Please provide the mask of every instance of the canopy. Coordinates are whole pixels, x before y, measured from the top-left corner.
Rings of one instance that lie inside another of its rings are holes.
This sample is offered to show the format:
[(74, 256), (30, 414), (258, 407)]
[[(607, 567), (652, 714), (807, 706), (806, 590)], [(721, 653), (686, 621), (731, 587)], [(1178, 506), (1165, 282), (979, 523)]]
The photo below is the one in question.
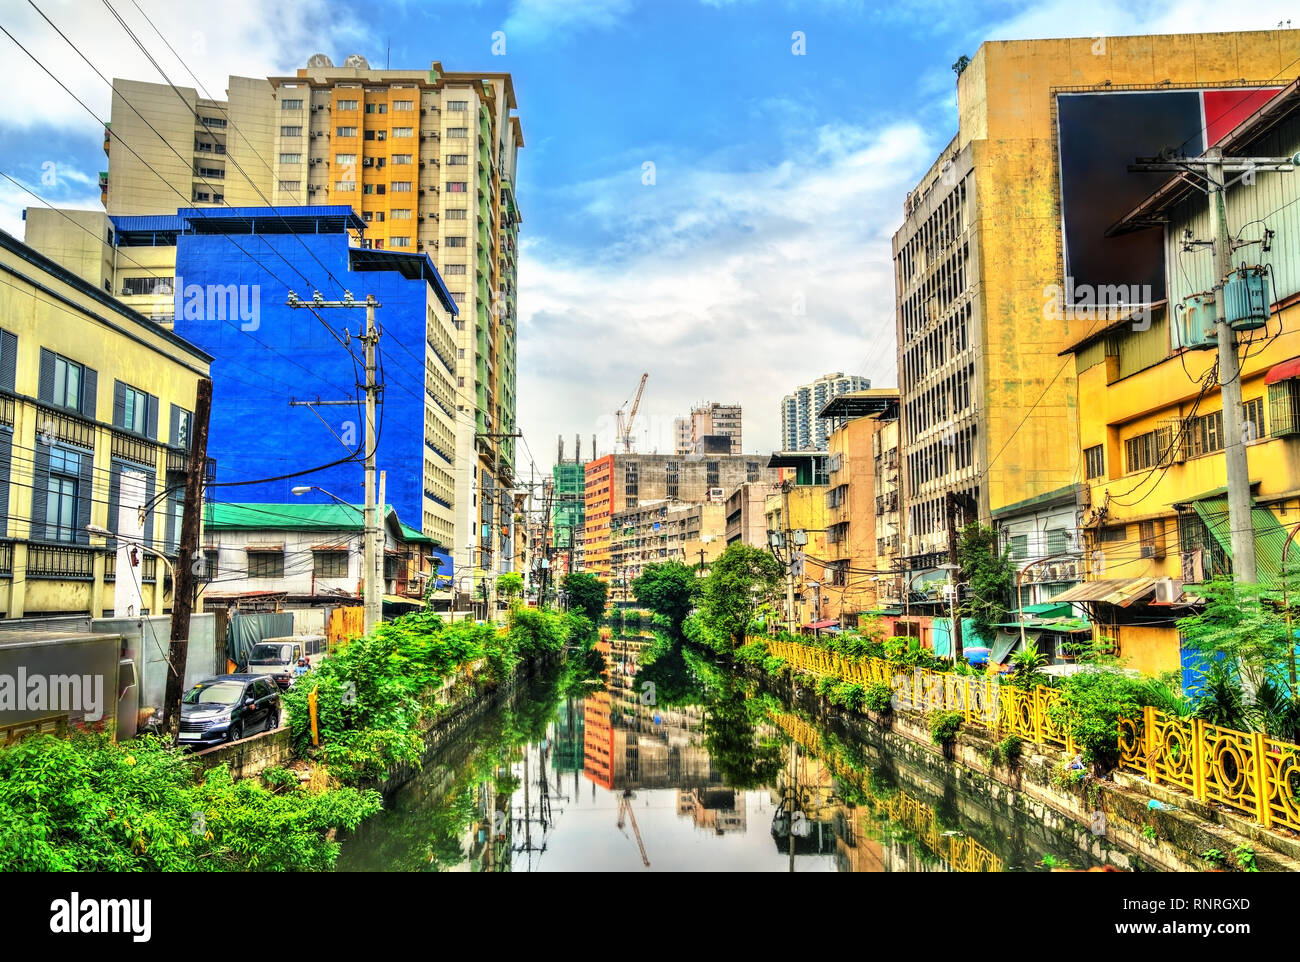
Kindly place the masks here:
[(1102, 579), (1081, 583), (1070, 588), (1053, 598), (1054, 602), (1100, 602), (1125, 607), (1155, 591), (1158, 579), (1147, 577), (1122, 579)]
[(838, 621), (834, 619), (830, 619), (821, 621), (813, 623), (809, 623), (806, 627), (816, 630), (820, 630), (833, 627), (838, 627), (839, 625)]

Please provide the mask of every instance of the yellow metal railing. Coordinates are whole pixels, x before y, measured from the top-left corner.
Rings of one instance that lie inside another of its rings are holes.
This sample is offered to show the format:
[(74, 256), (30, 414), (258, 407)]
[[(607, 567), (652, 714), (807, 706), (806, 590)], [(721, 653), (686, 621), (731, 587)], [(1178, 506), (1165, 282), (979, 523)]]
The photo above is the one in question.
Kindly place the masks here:
[[(1145, 777), (1148, 781), (1184, 790), (1200, 800), (1217, 802), (1250, 816), (1265, 827), (1281, 826), (1300, 832), (1300, 745), (1273, 739), (1262, 733), (1243, 732), (1211, 725), (1199, 719), (1176, 717), (1147, 706), (1141, 718), (1120, 718), (1117, 735), (1121, 769)], [(1076, 751), (1068, 732), (1053, 719), (1052, 708), (1062, 702), (1060, 692), (1041, 686), (1028, 690), (998, 684), (995, 679), (915, 668), (906, 671), (877, 658), (855, 659), (797, 643), (756, 638), (795, 669), (862, 684), (880, 681), (891, 686), (901, 706), (925, 710), (961, 710), (969, 723), (981, 725), (997, 735), (1013, 734), (1033, 743)]]
[(1196, 718), (1180, 718), (1147, 706), (1141, 719), (1121, 719), (1119, 738), (1121, 768), (1147, 778), (1151, 782), (1173, 786), (1191, 793), (1199, 800), (1216, 802), (1249, 815), (1265, 827), (1282, 827), (1300, 831), (1300, 745), (1277, 740), (1259, 732), (1242, 732), (1213, 725)]

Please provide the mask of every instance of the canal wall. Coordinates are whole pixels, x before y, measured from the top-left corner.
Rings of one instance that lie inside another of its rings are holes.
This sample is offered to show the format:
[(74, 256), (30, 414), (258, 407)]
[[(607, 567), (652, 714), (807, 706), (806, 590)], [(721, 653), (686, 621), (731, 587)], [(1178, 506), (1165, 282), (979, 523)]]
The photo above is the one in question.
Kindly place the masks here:
[(1009, 816), (1018, 812), (1059, 837), (1068, 838), (1087, 861), (1126, 870), (1205, 871), (1232, 865), (1231, 861), (1207, 861), (1200, 853), (1216, 851), (1227, 854), (1242, 846), (1252, 850), (1259, 871), (1300, 871), (1300, 843), (1136, 778), (1120, 772), (1114, 780), (1089, 778), (1075, 785), (1060, 785), (1055, 770), (1071, 756), (1025, 741), (1021, 758), (1014, 764), (990, 764), (990, 753), (997, 743), (976, 729), (962, 727), (953, 743), (942, 747), (934, 744), (922, 712), (855, 713), (832, 705), (791, 672), (778, 679), (748, 665), (743, 670), (779, 697), (824, 723), (841, 727), (862, 744), (878, 752), (881, 764), (890, 756), (903, 762), (897, 772), (925, 773), (913, 789), (946, 795), (960, 808), (964, 799)]

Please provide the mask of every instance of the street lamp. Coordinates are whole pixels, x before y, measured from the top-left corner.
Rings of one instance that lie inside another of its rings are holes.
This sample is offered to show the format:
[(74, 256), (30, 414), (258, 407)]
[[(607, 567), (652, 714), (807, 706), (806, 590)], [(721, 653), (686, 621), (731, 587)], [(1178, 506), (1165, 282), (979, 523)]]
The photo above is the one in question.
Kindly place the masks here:
[(364, 541), (363, 550), (364, 559), (363, 602), (364, 617), (363, 624), (365, 633), (369, 634), (382, 620), (382, 554), (380, 548), (378, 518), (373, 525), (366, 511), (328, 491), (316, 485), (302, 485), (291, 488), (292, 495), (300, 496), (316, 490), (340, 504), (344, 505), (361, 514), (363, 522)]

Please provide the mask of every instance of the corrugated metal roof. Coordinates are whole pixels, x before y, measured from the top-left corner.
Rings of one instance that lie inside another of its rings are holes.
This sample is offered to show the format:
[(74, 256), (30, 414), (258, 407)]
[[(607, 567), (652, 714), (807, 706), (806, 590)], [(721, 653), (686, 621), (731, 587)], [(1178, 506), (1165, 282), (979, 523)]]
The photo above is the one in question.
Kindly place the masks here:
[(1053, 597), (1054, 602), (1100, 602), (1125, 607), (1153, 592), (1159, 579), (1148, 577), (1123, 579), (1102, 579), (1079, 584)]

